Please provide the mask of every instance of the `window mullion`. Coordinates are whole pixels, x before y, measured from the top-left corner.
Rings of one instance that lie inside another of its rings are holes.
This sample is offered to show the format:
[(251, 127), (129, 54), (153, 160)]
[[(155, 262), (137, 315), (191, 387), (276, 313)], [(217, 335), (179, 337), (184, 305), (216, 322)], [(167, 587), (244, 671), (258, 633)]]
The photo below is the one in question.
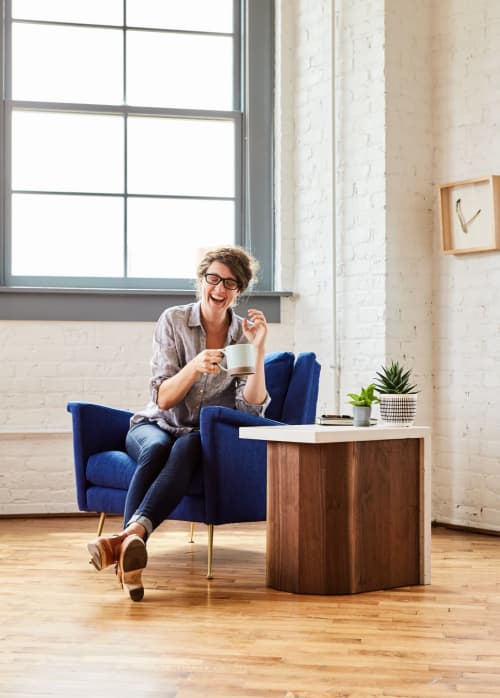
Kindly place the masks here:
[(10, 62), (6, 59), (11, 50), (11, 0), (5, 0), (0, 11), (3, 11), (2, 24), (0, 35), (0, 73), (3, 90), (3, 102), (0, 114), (0, 161), (2, 162), (0, 180), (0, 255), (2, 259), (0, 266), (0, 285), (6, 284), (9, 278), (11, 249), (10, 238), (7, 232), (10, 228), (10, 208), (9, 204), (11, 184), (10, 167), (11, 157), (10, 138), (11, 130), (10, 126), (11, 122), (9, 101), (11, 96), (11, 79)]
[[(124, 150), (123, 154), (124, 160), (124, 182), (123, 211), (124, 229), (123, 233), (124, 237), (123, 252), (123, 274), (124, 278), (128, 278), (128, 117), (125, 113), (123, 116), (124, 122), (124, 127), (123, 131), (124, 137)], [(127, 12), (127, 0), (123, 0), (123, 93), (123, 104), (127, 105)]]

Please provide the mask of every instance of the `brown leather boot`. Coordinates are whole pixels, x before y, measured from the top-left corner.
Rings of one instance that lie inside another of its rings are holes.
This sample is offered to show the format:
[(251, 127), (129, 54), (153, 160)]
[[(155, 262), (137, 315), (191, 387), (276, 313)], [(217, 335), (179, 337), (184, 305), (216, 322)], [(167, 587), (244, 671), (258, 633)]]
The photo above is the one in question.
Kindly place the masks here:
[(119, 559), (117, 565), (117, 572), (118, 580), (127, 591), (130, 597), (134, 601), (141, 601), (144, 595), (144, 590), (142, 582), (142, 573), (147, 563), (147, 550), (143, 539), (137, 535), (133, 534), (126, 537), (121, 544)]
[(123, 534), (116, 534), (110, 537), (99, 537), (88, 543), (87, 547), (91, 556), (90, 563), (99, 571), (119, 561), (120, 556), (121, 544), (126, 536)]

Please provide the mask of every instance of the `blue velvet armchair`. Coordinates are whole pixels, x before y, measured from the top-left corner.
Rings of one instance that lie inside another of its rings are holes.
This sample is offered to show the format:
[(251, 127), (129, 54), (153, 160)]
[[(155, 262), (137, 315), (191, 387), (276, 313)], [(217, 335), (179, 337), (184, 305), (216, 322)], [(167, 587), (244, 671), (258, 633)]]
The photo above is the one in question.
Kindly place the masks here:
[[(170, 519), (191, 522), (191, 541), (195, 521), (208, 525), (208, 578), (212, 577), (213, 539), (214, 525), (233, 523), (262, 521), (266, 519), (266, 442), (239, 440), (239, 426), (283, 424), (307, 424), (315, 421), (320, 369), (314, 352), (299, 353), (296, 359), (292, 352), (276, 352), (265, 355), (266, 381), (271, 400), (264, 417), (258, 417), (225, 407), (207, 406), (201, 410), (200, 427), (202, 446), (202, 467), (192, 481), (189, 492), (170, 515)], [(67, 408), (72, 416), (74, 459), (77, 501), (80, 510), (100, 512), (97, 535), (101, 534), (106, 514), (123, 514), (126, 494), (137, 463), (125, 452), (125, 440), (132, 412), (96, 404), (81, 402), (69, 402)]]

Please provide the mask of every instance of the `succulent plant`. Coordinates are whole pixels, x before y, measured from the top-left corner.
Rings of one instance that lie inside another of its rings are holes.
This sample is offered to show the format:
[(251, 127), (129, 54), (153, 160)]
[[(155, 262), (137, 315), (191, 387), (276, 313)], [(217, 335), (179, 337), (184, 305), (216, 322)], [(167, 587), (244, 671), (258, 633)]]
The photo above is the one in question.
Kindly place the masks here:
[(348, 403), (354, 406), (370, 406), (374, 403), (380, 402), (379, 398), (374, 394), (375, 386), (373, 383), (365, 387), (361, 387), (359, 394), (351, 393), (346, 394), (352, 399)]
[(379, 394), (400, 394), (417, 393), (416, 385), (410, 383), (410, 377), (413, 369), (406, 370), (396, 361), (392, 361), (390, 365), (381, 367), (381, 371), (376, 373), (376, 377), (374, 380), (375, 388)]

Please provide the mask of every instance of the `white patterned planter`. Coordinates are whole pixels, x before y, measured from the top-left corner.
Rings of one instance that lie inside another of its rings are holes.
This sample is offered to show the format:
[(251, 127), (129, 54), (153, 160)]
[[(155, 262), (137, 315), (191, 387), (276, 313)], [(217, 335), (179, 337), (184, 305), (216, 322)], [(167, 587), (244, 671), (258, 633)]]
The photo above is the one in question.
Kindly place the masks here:
[(416, 415), (417, 399), (417, 394), (380, 394), (380, 414), (382, 425), (399, 426), (412, 426)]

